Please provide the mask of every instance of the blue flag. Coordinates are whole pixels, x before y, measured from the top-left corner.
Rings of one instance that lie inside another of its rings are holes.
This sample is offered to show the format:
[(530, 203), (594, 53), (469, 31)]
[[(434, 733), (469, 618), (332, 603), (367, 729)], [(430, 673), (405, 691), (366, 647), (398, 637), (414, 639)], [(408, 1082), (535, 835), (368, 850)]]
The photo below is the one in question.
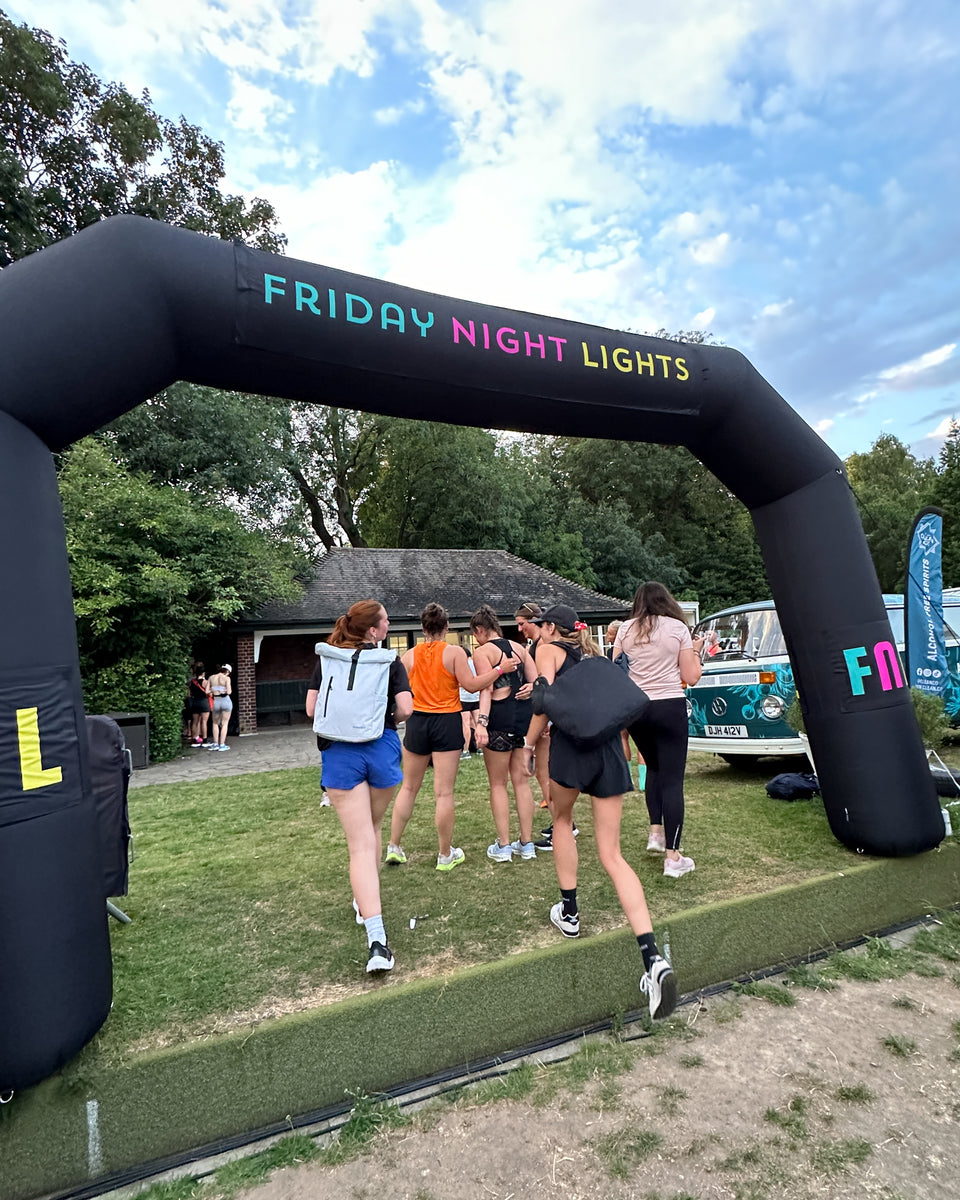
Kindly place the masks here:
[(942, 515), (938, 509), (924, 509), (916, 518), (910, 539), (905, 599), (905, 638), (908, 682), (910, 686), (938, 696), (942, 695), (948, 679), (945, 643), (942, 592)]

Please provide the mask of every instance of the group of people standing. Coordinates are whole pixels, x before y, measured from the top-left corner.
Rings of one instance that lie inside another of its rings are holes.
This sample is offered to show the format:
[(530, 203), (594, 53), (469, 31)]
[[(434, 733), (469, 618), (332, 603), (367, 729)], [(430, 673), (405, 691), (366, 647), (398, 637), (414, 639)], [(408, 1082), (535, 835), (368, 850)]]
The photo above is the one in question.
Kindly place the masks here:
[[(227, 663), (218, 666), (212, 675), (207, 678), (203, 662), (196, 662), (188, 686), (188, 696), (190, 716), (190, 741), (192, 745), (215, 751), (228, 751), (227, 732), (233, 706), (232, 699), (231, 664)], [(212, 729), (208, 737), (208, 725)]]
[[(375, 703), (383, 706), (383, 733), (372, 742), (317, 740), (323, 755), (323, 783), (346, 833), (356, 920), (367, 928), (368, 972), (393, 969), (380, 901), (381, 825), (398, 786), (384, 863), (398, 865), (407, 862), (401, 841), (428, 768), (432, 764), (438, 852), (436, 870), (449, 872), (465, 861), (464, 849), (453, 845), (455, 780), (465, 741), (460, 694), (478, 695), (475, 736), (487, 767), (496, 837), (486, 853), (493, 862), (535, 859), (538, 844), (553, 852), (561, 897), (548, 914), (553, 925), (568, 939), (580, 936), (580, 916), (577, 899), (578, 852), (572, 810), (581, 792), (590, 796), (599, 861), (610, 876), (639, 946), (644, 968), (640, 983), (654, 1019), (670, 1015), (678, 998), (672, 966), (658, 951), (642, 883), (621, 850), (620, 835), (623, 795), (634, 789), (620, 732), (588, 750), (531, 708), (530, 698), (536, 681), (547, 688), (582, 659), (602, 653), (572, 607), (523, 604), (514, 615), (523, 643), (505, 638), (494, 609), (484, 604), (472, 615), (470, 627), (476, 641), (472, 669), (464, 648), (446, 641), (450, 626), (444, 608), (432, 602), (422, 612), (424, 639), (390, 664), (389, 684)], [(646, 765), (646, 796), (651, 824), (647, 850), (664, 856), (663, 875), (676, 879), (694, 870), (694, 861), (680, 853), (686, 744), (686, 710), (683, 687), (699, 679), (701, 646), (692, 640), (679, 605), (661, 583), (647, 583), (638, 588), (630, 618), (618, 629), (613, 653), (626, 655), (630, 677), (647, 693), (651, 702), (629, 733)], [(390, 620), (383, 606), (372, 600), (358, 602), (339, 620), (327, 642), (359, 651), (377, 648), (386, 638)], [(553, 819), (547, 844), (533, 842), (533, 801), (530, 780), (536, 775)], [(306, 712), (316, 722), (324, 673), (319, 659), (307, 693)], [(519, 838), (511, 841), (508, 780), (514, 788)], [(398, 722), (406, 722), (402, 748), (396, 729)]]

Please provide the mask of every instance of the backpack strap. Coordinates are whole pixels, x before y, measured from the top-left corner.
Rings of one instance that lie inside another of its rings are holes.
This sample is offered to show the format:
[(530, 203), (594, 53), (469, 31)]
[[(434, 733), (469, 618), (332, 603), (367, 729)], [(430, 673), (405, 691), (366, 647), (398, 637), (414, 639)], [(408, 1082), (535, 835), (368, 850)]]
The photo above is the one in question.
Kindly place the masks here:
[(352, 657), (347, 689), (349, 691), (353, 690), (355, 681), (356, 674), (362, 647), (358, 647)]

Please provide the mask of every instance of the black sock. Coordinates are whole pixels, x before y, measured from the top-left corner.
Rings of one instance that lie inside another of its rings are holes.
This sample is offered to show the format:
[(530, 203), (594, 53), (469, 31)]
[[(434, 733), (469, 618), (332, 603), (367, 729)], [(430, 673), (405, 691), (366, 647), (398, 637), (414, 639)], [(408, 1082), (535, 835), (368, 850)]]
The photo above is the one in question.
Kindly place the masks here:
[(569, 917), (577, 916), (578, 911), (577, 902), (576, 887), (569, 889), (560, 888), (562, 900), (562, 911), (564, 916)]
[(653, 931), (648, 933), (637, 936), (637, 941), (640, 948), (643, 959), (645, 970), (650, 971), (653, 961), (659, 954)]

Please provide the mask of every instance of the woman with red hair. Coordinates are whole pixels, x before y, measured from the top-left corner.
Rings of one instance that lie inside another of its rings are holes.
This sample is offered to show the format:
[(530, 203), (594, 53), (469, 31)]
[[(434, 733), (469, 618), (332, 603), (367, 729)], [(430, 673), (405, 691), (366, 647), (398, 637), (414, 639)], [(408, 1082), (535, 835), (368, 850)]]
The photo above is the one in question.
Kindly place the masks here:
[[(323, 784), (344, 830), (349, 854), (349, 870), (357, 922), (364, 924), (368, 943), (367, 972), (391, 970), (396, 960), (389, 949), (382, 914), (379, 880), (382, 820), (403, 776), (397, 722), (409, 718), (413, 705), (407, 671), (395, 655), (390, 666), (380, 736), (362, 742), (333, 740), (318, 734), (318, 748), (323, 752)], [(327, 641), (330, 646), (358, 650), (374, 650), (386, 639), (390, 621), (384, 607), (375, 600), (357, 601), (337, 622)], [(319, 657), (307, 692), (305, 713), (314, 719), (323, 678), (323, 659)]]

